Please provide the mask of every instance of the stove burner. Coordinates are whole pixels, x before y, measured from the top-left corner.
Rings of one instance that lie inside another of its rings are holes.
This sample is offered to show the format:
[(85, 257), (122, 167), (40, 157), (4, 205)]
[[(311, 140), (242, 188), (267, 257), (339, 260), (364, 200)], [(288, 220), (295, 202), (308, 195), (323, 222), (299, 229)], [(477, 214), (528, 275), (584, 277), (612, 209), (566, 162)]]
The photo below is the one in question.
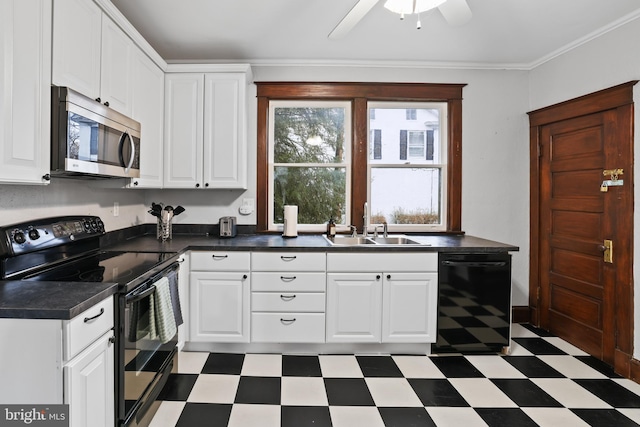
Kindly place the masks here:
[(99, 267), (95, 269), (83, 272), (78, 272), (77, 276), (81, 281), (92, 282), (102, 282), (104, 278), (105, 267)]

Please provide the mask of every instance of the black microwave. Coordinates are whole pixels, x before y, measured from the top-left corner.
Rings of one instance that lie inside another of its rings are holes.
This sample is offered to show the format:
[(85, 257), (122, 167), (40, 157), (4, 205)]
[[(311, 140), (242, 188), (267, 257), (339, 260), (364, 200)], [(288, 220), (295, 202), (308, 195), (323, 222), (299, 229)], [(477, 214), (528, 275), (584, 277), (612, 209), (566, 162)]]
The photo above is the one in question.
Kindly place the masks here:
[(136, 178), (140, 177), (140, 123), (114, 110), (67, 87), (52, 86), (52, 117), (51, 174), (55, 176), (78, 176)]

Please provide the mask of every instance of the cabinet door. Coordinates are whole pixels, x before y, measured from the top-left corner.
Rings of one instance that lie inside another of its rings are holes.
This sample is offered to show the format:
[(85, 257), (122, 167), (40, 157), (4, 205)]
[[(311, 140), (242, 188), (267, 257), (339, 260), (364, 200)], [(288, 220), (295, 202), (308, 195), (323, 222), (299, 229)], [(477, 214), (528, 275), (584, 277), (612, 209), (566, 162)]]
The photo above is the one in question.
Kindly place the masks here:
[(102, 47), (100, 80), (101, 84), (100, 97), (102, 103), (127, 116), (131, 116), (132, 110), (132, 58), (134, 47), (132, 40), (107, 16), (102, 17)]
[(435, 342), (437, 337), (437, 273), (391, 273), (384, 275), (383, 288), (382, 335), (382, 342)]
[(199, 188), (202, 184), (202, 172), (203, 162), (202, 158), (203, 130), (203, 95), (204, 75), (191, 73), (167, 74), (165, 81), (165, 123), (164, 188)]
[(191, 326), (190, 340), (202, 342), (249, 342), (250, 300), (250, 281), (248, 272), (192, 272), (190, 276), (191, 292), (191, 302), (190, 306)]
[(326, 312), (327, 342), (380, 342), (381, 335), (382, 279), (381, 273), (329, 273), (327, 277), (327, 303)]
[(54, 0), (53, 13), (53, 49), (52, 80), (54, 85), (70, 87), (94, 100), (100, 96), (102, 10), (92, 1), (80, 0)]
[(111, 332), (104, 335), (67, 364), (64, 369), (65, 373), (65, 403), (70, 404), (70, 427), (114, 427), (114, 345), (109, 341), (113, 334)]
[(246, 107), (245, 97), (246, 77), (244, 73), (214, 73), (205, 75), (204, 114), (204, 158), (203, 172), (204, 186), (208, 188), (223, 188), (246, 189), (246, 145), (245, 126)]
[(141, 153), (140, 178), (133, 178), (131, 186), (135, 188), (162, 188), (163, 182), (163, 137), (164, 115), (164, 72), (140, 50), (135, 48), (133, 58), (133, 75), (132, 118), (141, 123)]
[(50, 117), (51, 79), (50, 75), (51, 59), (50, 47), (51, 39), (51, 3), (43, 0), (2, 0), (0, 4), (0, 16), (4, 17), (0, 30), (0, 103), (0, 122), (3, 126), (0, 135), (0, 182), (11, 183), (48, 184), (47, 175), (50, 169)]

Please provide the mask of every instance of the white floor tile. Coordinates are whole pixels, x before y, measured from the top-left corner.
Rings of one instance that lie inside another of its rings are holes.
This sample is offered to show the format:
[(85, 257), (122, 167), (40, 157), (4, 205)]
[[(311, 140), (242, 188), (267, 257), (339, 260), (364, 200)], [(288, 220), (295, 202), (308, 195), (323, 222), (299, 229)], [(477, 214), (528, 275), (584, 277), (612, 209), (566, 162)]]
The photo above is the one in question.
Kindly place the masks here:
[(227, 427), (280, 427), (281, 423), (281, 411), (279, 405), (261, 405), (239, 404), (234, 404), (231, 411), (229, 422)]
[(158, 410), (154, 416), (154, 417), (148, 427), (174, 427), (176, 424), (186, 403), (187, 402), (169, 401), (163, 401), (160, 405)]
[(202, 370), (210, 353), (206, 352), (191, 352), (183, 351), (178, 354), (178, 373), (191, 374), (199, 374)]
[(199, 375), (187, 400), (188, 402), (207, 403), (233, 403), (236, 395), (240, 377), (236, 375), (206, 374)]
[(583, 408), (608, 409), (612, 407), (570, 379), (546, 378), (535, 378), (530, 380), (537, 385), (566, 408)]
[(496, 408), (507, 407), (517, 407), (517, 405), (495, 385), (489, 379), (483, 378), (450, 378), (449, 381), (469, 404), (471, 407), (492, 407)]
[(333, 406), (329, 408), (333, 427), (384, 427), (384, 423), (377, 408), (375, 407), (357, 407)]
[(561, 426), (574, 427), (589, 427), (589, 425), (568, 409), (564, 408), (521, 408), (529, 417), (541, 427), (557, 427)]
[(279, 354), (246, 354), (244, 360), (242, 368), (241, 375), (246, 376), (274, 377), (278, 377), (282, 375), (282, 356)]
[(428, 356), (393, 356), (393, 359), (405, 378), (444, 378), (444, 374), (438, 369)]
[(517, 343), (515, 341), (511, 340), (510, 350), (509, 355), (512, 356), (530, 356), (534, 354), (532, 353), (521, 346)]
[(477, 356), (466, 356), (466, 358), (471, 363), (487, 378), (526, 378), (526, 376), (502, 358), (497, 356), (488, 356), (481, 355)]
[(629, 390), (634, 393), (640, 396), (640, 384), (637, 383), (629, 379), (623, 378), (613, 378), (612, 381), (613, 381)]
[(559, 372), (569, 378), (580, 379), (606, 379), (608, 377), (599, 372), (577, 359), (570, 356), (546, 355), (542, 355), (538, 358)]
[(427, 411), (437, 427), (486, 427), (487, 425), (475, 411), (473, 408), (459, 407), (426, 407)]
[(423, 405), (408, 382), (405, 378), (366, 378), (365, 380), (375, 403), (379, 407), (422, 407)]
[(327, 396), (323, 378), (297, 377), (282, 377), (281, 382), (281, 404), (295, 406), (328, 406)]
[(635, 423), (640, 424), (640, 409), (632, 408), (618, 408), (617, 410), (635, 422)]
[(534, 338), (538, 337), (538, 335), (526, 328), (519, 324), (512, 324), (511, 327), (511, 337), (514, 338)]
[(323, 377), (330, 378), (361, 378), (364, 376), (356, 359), (355, 356), (349, 355), (319, 355), (319, 360)]
[(564, 340), (560, 338), (556, 337), (543, 337), (543, 339), (562, 350), (571, 355), (576, 356), (588, 356), (589, 354), (583, 351)]

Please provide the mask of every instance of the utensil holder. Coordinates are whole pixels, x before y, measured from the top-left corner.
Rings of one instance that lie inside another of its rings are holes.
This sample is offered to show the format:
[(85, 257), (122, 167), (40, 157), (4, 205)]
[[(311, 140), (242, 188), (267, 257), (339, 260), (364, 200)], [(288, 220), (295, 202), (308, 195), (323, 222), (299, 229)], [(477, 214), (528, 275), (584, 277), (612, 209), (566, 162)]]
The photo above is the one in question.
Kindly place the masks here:
[(163, 242), (172, 239), (172, 218), (167, 219), (169, 220), (158, 218), (157, 225), (157, 239)]

